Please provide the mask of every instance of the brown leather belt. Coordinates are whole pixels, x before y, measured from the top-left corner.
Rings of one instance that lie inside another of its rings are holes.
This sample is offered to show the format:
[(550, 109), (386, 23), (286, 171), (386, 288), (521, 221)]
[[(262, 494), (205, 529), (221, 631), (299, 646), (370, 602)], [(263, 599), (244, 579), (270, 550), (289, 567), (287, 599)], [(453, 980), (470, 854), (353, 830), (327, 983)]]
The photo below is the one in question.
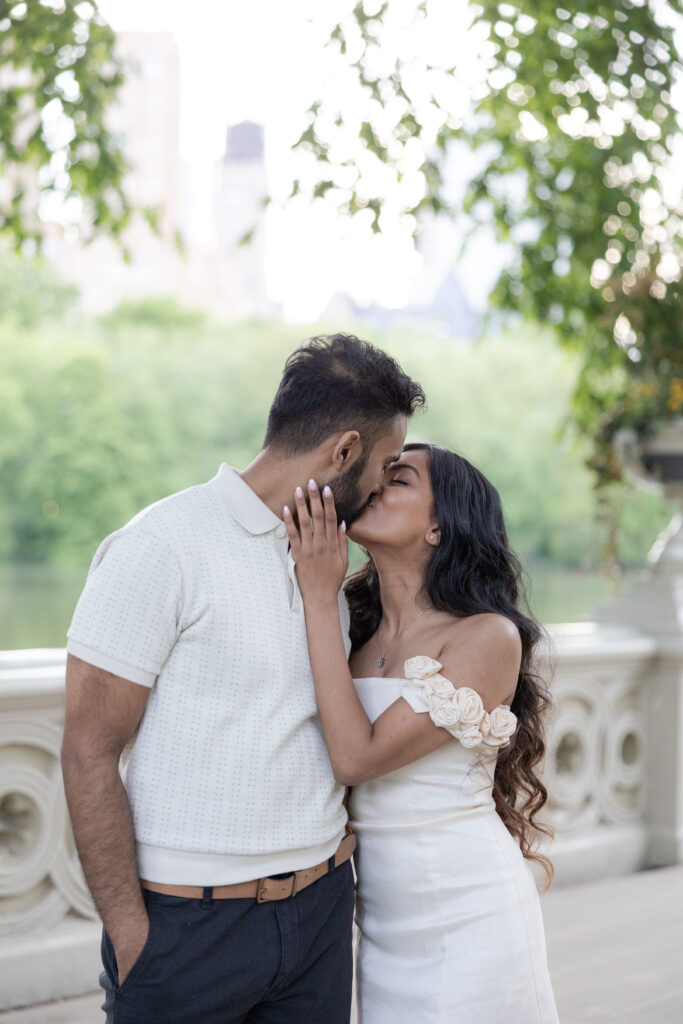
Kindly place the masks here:
[[(211, 899), (255, 898), (258, 903), (271, 902), (290, 898), (328, 873), (331, 858), (310, 868), (297, 871), (284, 878), (262, 878), (257, 880), (211, 887)], [(204, 898), (205, 890), (202, 886), (172, 885), (141, 880), (141, 887), (157, 893), (186, 898)], [(336, 868), (351, 858), (356, 846), (356, 836), (347, 825), (347, 833), (340, 843), (334, 855), (334, 867)]]

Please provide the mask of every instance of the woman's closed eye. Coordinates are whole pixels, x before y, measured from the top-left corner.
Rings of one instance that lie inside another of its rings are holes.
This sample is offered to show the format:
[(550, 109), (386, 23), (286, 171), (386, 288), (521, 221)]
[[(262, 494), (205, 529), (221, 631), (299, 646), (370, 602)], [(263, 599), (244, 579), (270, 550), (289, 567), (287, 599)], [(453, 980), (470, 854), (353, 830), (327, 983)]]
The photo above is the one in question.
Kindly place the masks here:
[(396, 484), (404, 486), (408, 486), (408, 481), (406, 480), (402, 480), (395, 477), (390, 481), (390, 484)]

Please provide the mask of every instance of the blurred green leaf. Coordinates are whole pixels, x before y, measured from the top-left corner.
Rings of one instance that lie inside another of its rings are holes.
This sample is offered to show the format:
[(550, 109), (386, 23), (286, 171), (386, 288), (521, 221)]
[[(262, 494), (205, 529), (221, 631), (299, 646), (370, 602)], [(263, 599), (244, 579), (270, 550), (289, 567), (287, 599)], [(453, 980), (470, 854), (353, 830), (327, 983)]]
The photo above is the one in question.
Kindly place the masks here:
[[(347, 169), (366, 157), (347, 201), (337, 207), (343, 216), (364, 208), (372, 210), (371, 231), (382, 231), (391, 196), (405, 195), (392, 217), (412, 217), (423, 209), (469, 217), (469, 230), (491, 225), (514, 254), (490, 296), (495, 306), (549, 326), (560, 341), (581, 355), (571, 409), (574, 426), (590, 441), (585, 456), (601, 487), (618, 480), (622, 472), (613, 449), (614, 434), (625, 425), (646, 432), (656, 420), (683, 414), (683, 203), (680, 186), (662, 184), (672, 176), (671, 153), (681, 134), (680, 116), (671, 97), (674, 87), (680, 88), (681, 64), (675, 48), (675, 31), (683, 31), (681, 0), (594, 0), (562, 9), (552, 0), (481, 0), (469, 7), (477, 31), (471, 35), (473, 53), (481, 62), (483, 82), (465, 114), (452, 103), (450, 87), (458, 80), (458, 66), (434, 66), (419, 46), (403, 46), (403, 37), (438, 15), (430, 3), (413, 1), (411, 22), (399, 34), (388, 4), (369, 14), (362, 2), (331, 32), (328, 55), (372, 95), (364, 103), (342, 110), (318, 96), (309, 110), (309, 126), (294, 148), (306, 149), (318, 163), (318, 177), (309, 174), (309, 196), (321, 196), (346, 179)], [(465, 198), (454, 202), (442, 169), (455, 142), (465, 142), (479, 156), (479, 166), (468, 182)], [(422, 175), (422, 195), (413, 185), (401, 192), (409, 166)], [(338, 40), (354, 38), (353, 55), (338, 52)], [(382, 53), (383, 74), (377, 72), (377, 47)]]
[[(30, 2), (23, 4), (0, 0), (0, 49), (3, 77), (0, 99), (0, 175), (12, 186), (0, 200), (0, 234), (19, 250), (29, 242), (40, 248), (44, 227), (40, 212), (43, 203), (80, 203), (79, 215), (68, 220), (85, 241), (104, 233), (118, 240), (134, 212), (123, 185), (128, 166), (124, 155), (122, 139), (108, 129), (106, 115), (115, 100), (128, 70), (115, 53), (115, 34), (100, 13), (96, 0), (62, 0), (58, 3)], [(140, 213), (156, 224), (156, 211), (141, 209)]]

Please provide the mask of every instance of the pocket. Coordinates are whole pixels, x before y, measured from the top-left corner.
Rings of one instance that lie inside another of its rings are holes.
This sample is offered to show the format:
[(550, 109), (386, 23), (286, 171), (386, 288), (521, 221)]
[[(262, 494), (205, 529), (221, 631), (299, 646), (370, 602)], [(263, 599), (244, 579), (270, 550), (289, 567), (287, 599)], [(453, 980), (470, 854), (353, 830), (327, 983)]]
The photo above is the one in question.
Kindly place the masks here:
[(148, 904), (147, 908), (149, 919), (149, 930), (145, 943), (122, 984), (118, 983), (118, 964), (117, 967), (117, 980), (116, 989), (117, 993), (122, 993), (130, 987), (130, 983), (134, 982), (144, 968), (153, 951), (153, 947), (156, 936), (156, 922), (157, 916), (152, 905)]

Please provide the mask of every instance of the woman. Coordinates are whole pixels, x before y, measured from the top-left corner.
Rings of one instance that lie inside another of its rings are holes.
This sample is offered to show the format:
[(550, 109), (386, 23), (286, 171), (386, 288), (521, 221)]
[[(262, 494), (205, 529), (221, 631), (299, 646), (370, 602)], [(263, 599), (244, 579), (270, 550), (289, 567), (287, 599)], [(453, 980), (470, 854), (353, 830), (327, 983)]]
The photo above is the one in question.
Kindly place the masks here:
[(411, 444), (388, 470), (382, 490), (353, 524), (349, 535), (368, 550), (370, 562), (345, 585), (351, 611), (352, 656), (347, 666), (336, 600), (348, 563), (344, 523), (338, 528), (331, 490), (320, 495), (313, 480), (295, 496), (300, 534), (290, 509), (283, 510), (305, 609), (311, 660), (321, 721), (336, 779), (352, 789), (349, 815), (358, 836), (359, 1017), (362, 1024), (551, 1024), (558, 1020), (547, 968), (543, 928), (536, 888), (524, 857), (550, 864), (532, 850), (537, 814), (547, 795), (534, 770), (544, 752), (542, 719), (549, 697), (530, 671), (540, 627), (517, 609), (519, 567), (508, 546), (499, 495), (468, 461), (435, 445)]

